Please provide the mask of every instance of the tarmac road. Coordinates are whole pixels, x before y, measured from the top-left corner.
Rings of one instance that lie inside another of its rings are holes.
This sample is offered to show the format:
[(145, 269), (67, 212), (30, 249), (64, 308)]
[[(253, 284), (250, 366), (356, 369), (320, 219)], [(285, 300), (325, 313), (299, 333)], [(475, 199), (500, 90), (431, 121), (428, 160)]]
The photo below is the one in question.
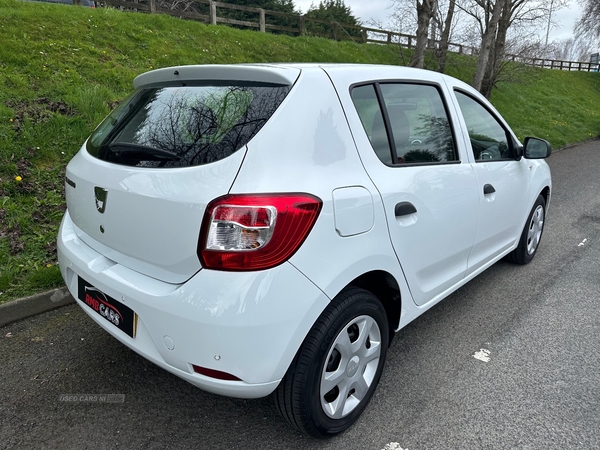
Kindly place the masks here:
[[(555, 185), (541, 247), (534, 261), (524, 268), (501, 261), (398, 333), (392, 345), (378, 390), (361, 419), (347, 433), (328, 441), (317, 441), (298, 434), (279, 417), (269, 398), (256, 400), (229, 399), (208, 394), (154, 366), (103, 332), (74, 304), (0, 328), (0, 448), (129, 449), (367, 449), (371, 450), (430, 449), (598, 449), (600, 444), (600, 141), (592, 141), (553, 154), (549, 160)], [(86, 394), (120, 394), (105, 402)], [(72, 394), (71, 401), (61, 401), (60, 394)]]

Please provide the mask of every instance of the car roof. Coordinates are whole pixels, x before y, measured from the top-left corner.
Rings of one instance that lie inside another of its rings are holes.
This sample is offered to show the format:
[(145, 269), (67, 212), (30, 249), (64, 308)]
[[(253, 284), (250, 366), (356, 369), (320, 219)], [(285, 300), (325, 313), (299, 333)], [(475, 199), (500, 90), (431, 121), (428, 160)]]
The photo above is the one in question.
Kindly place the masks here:
[(350, 84), (383, 80), (389, 81), (398, 80), (425, 81), (443, 83), (460, 88), (478, 96), (478, 93), (467, 84), (453, 77), (433, 71), (403, 66), (350, 63), (251, 63), (247, 64), (228, 64), (190, 65), (176, 66), (158, 69), (144, 73), (136, 77), (133, 83), (135, 88), (156, 86), (176, 82), (192, 82), (218, 80), (227, 81), (255, 82), (278, 85), (293, 86), (302, 71), (325, 71), (339, 82)]
[(407, 67), (399, 66), (349, 63), (261, 63), (257, 64), (192, 65), (176, 66), (159, 69), (144, 73), (134, 79), (134, 88), (167, 82), (186, 81), (219, 80), (252, 81), (277, 84), (290, 85), (295, 82), (301, 71), (319, 70), (352, 72), (363, 75), (370, 73), (372, 78), (378, 73), (389, 73), (393, 72), (396, 77), (417, 79), (424, 78), (430, 78), (435, 72)]

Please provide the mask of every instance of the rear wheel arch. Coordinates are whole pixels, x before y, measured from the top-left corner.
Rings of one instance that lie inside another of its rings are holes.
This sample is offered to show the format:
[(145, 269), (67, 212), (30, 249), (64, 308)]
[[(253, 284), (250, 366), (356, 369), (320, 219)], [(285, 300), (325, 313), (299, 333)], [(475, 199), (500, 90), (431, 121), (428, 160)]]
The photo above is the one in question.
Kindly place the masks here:
[(401, 295), (400, 288), (394, 276), (385, 271), (378, 270), (365, 273), (356, 278), (347, 285), (344, 289), (351, 287), (357, 287), (370, 292), (377, 297), (384, 307), (387, 315), (389, 327), (389, 344), (391, 342), (395, 332), (399, 327), (401, 312)]

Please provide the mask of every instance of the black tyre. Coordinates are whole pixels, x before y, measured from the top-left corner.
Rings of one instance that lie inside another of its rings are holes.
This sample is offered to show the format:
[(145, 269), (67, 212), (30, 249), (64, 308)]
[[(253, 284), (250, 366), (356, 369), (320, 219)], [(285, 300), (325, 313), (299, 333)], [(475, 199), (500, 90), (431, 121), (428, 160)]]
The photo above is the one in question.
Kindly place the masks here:
[(537, 199), (530, 213), (520, 238), (517, 248), (509, 254), (509, 259), (513, 262), (519, 264), (528, 264), (534, 257), (540, 244), (545, 221), (546, 205), (544, 197), (540, 195)]
[(380, 379), (387, 353), (389, 334), (386, 312), (380, 301), (370, 292), (357, 288), (350, 288), (339, 294), (323, 312), (311, 330), (275, 393), (275, 400), (280, 412), (287, 421), (302, 432), (318, 438), (327, 438), (343, 432), (355, 422), (366, 407)]

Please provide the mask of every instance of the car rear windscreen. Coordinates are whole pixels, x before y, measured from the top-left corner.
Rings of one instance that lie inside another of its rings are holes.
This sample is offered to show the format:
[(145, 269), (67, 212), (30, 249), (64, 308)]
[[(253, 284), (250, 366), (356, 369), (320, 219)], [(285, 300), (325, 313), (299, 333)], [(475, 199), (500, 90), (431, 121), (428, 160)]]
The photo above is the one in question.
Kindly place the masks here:
[(164, 86), (138, 89), (117, 107), (96, 129), (88, 140), (86, 148), (90, 154), (102, 160), (122, 165), (159, 168), (196, 166), (210, 163), (226, 158), (244, 146), (263, 126), (279, 106), (291, 88), (290, 86), (272, 85), (233, 85), (174, 86)]

